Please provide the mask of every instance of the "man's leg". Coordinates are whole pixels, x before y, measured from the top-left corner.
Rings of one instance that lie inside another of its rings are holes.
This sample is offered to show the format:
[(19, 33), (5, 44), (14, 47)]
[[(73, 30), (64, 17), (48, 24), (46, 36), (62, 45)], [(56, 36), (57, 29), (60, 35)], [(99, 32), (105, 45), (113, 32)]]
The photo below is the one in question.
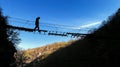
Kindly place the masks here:
[(37, 26), (34, 28), (34, 32), (36, 30)]
[(38, 27), (38, 32), (40, 32), (39, 25)]

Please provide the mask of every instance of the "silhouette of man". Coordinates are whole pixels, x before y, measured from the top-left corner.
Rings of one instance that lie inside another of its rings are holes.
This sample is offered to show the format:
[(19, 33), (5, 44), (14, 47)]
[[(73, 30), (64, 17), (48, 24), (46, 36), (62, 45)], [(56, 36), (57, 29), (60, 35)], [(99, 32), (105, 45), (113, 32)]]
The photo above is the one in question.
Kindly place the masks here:
[(37, 17), (35, 22), (35, 26), (34, 31), (38, 28), (38, 32), (40, 32), (39, 29), (39, 21), (40, 17)]

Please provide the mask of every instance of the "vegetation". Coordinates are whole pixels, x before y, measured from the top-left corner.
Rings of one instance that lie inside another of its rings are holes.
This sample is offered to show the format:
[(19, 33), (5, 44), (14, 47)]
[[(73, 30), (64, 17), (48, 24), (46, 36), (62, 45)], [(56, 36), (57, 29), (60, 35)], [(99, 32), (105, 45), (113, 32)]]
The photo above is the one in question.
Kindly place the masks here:
[(17, 65), (21, 67), (26, 66), (26, 64), (27, 64), (33, 67), (38, 64), (40, 63), (40, 61), (44, 59), (49, 55), (57, 50), (61, 49), (69, 45), (75, 41), (73, 40), (71, 40), (67, 42), (58, 42), (51, 44), (49, 44), (45, 46), (31, 49), (20, 51), (18, 51), (16, 55), (17, 61)]
[(19, 43), (20, 39), (18, 37), (18, 33), (14, 31), (11, 29), (7, 28), (7, 17), (6, 17), (2, 15), (2, 11), (0, 8), (0, 66), (9, 67), (15, 67), (16, 66), (15, 63), (14, 53), (18, 51), (16, 50), (15, 45)]

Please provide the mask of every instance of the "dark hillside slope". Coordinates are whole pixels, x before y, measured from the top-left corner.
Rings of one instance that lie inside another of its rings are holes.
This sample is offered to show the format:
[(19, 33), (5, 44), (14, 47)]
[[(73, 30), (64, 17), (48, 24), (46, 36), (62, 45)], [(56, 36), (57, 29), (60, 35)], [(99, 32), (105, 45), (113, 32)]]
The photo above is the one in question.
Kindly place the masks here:
[(104, 24), (97, 30), (96, 30), (89, 35), (87, 35), (84, 39), (76, 41), (77, 42), (71, 43), (73, 44), (65, 48), (59, 50), (53, 53), (43, 60), (42, 61), (37, 67), (70, 67), (68, 66), (73, 67), (77, 67), (75, 66), (80, 67), (120, 67), (120, 8), (117, 12), (106, 21), (104, 23), (106, 24)]

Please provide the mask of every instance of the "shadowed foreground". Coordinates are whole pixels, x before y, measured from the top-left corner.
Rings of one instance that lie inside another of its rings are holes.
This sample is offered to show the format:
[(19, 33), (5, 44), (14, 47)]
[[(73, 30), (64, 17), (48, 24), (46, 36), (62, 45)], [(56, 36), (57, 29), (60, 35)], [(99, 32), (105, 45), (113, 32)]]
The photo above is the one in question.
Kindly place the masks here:
[(103, 22), (103, 25), (97, 30), (96, 30), (89, 35), (87, 35), (84, 39), (80, 40), (79, 40), (75, 42), (71, 45), (57, 51), (48, 56), (48, 57), (40, 62), (41, 63), (35, 66), (36, 67), (70, 67), (68, 66), (73, 67), (77, 67), (75, 66), (80, 67), (120, 67), (120, 62), (119, 64), (120, 60), (120, 8), (114, 15), (110, 16), (108, 20)]

